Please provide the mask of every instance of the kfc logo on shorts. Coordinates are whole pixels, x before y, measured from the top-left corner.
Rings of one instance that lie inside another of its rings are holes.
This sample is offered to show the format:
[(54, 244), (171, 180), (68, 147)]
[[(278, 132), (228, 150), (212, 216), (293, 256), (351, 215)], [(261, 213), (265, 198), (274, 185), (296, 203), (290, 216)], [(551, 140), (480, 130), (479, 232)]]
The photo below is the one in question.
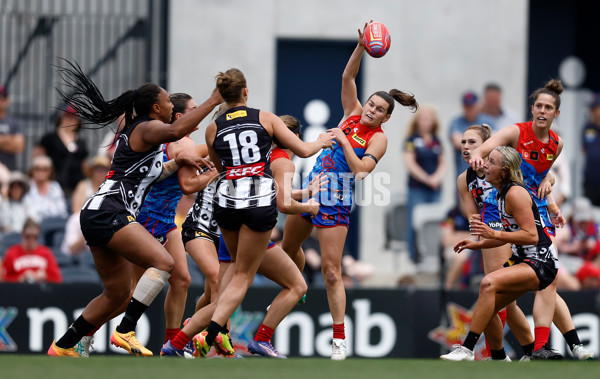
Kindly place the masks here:
[(244, 177), (259, 176), (264, 176), (264, 172), (265, 162), (258, 162), (260, 163), (249, 165), (245, 165), (233, 167), (227, 167), (226, 179), (239, 179)]

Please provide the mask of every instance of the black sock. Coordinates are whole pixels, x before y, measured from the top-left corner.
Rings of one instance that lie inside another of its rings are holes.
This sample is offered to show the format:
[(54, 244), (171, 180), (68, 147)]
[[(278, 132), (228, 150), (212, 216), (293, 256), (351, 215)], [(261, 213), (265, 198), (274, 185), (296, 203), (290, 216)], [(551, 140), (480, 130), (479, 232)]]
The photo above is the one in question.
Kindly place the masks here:
[(135, 330), (135, 328), (139, 319), (148, 307), (137, 300), (132, 298), (127, 308), (124, 316), (120, 324), (116, 329), (118, 333), (127, 333)]
[(491, 355), (492, 360), (503, 360), (507, 357), (503, 348), (500, 350), (494, 350), (490, 349)]
[(56, 340), (56, 345), (61, 348), (69, 348), (74, 347), (81, 338), (89, 333), (95, 327), (88, 322), (81, 316), (75, 320), (75, 321), (68, 329), (64, 335), (57, 341)]
[(578, 336), (576, 329), (573, 329), (563, 334), (564, 337), (570, 349), (575, 345), (579, 345), (582, 343), (581, 342)]
[(523, 346), (522, 344), (522, 348), (523, 350), (525, 355), (529, 356), (533, 353), (534, 345), (535, 345), (533, 341), (531, 344), (525, 345)]
[(474, 350), (474, 347), (478, 340), (480, 336), (480, 334), (472, 333), (474, 332), (469, 331), (462, 345), (472, 351)]
[(216, 338), (219, 332), (221, 332), (224, 330), (228, 330), (222, 326), (211, 320), (206, 330), (207, 330), (207, 334), (205, 338), (205, 342), (207, 346), (211, 346), (214, 341)]

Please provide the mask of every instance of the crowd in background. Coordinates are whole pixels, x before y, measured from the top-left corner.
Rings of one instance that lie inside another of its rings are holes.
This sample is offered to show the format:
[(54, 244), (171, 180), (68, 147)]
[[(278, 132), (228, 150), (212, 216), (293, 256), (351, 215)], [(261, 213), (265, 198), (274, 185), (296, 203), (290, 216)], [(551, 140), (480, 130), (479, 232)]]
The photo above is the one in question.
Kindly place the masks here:
[[(79, 212), (84, 203), (99, 187), (108, 172), (115, 139), (109, 132), (99, 146), (87, 146), (81, 135), (81, 121), (72, 109), (64, 108), (56, 117), (53, 130), (34, 143), (29, 166), (25, 173), (16, 168), (16, 157), (24, 152), (25, 137), (18, 120), (10, 116), (10, 97), (7, 89), (0, 86), (0, 265), (0, 280), (28, 282), (61, 282), (60, 267), (81, 262), (93, 263), (79, 225)], [(470, 125), (487, 123), (494, 131), (522, 120), (513, 111), (503, 108), (501, 86), (492, 83), (485, 86), (481, 98), (472, 90), (461, 95), (462, 112), (447, 125), (447, 135), (441, 135), (442, 127), (434, 106), (422, 106), (406, 127), (406, 136), (400, 147), (408, 171), (405, 232), (407, 250), (411, 260), (416, 263), (421, 253), (416, 247), (412, 216), (414, 208), (419, 204), (440, 202), (443, 181), (446, 176), (463, 172), (467, 167), (461, 153), (460, 143), (464, 130)], [(600, 93), (589, 106), (589, 119), (583, 127), (581, 141), (565, 141), (580, 145), (585, 158), (583, 196), (573, 199), (567, 160), (563, 156), (552, 166), (556, 181), (553, 192), (568, 221), (566, 227), (559, 230), (556, 241), (562, 268), (559, 273), (559, 289), (574, 290), (600, 287), (600, 245), (598, 221), (594, 208), (600, 206), (600, 176), (595, 173), (595, 168), (600, 167)], [(456, 196), (455, 203), (440, 227), (442, 245), (448, 259), (443, 286), (448, 289), (472, 288), (473, 282), (482, 277), (481, 258), (477, 252), (459, 255), (452, 253), (450, 247), (468, 232), (468, 223)], [(346, 255), (344, 265), (347, 286), (356, 285), (373, 274), (373, 267)], [(308, 262), (304, 271), (310, 285), (320, 283), (318, 244), (309, 238), (304, 245)], [(178, 220), (183, 219), (191, 203), (182, 201), (178, 211)], [(446, 144), (454, 150), (452, 163), (445, 160), (443, 148)], [(48, 234), (48, 224), (62, 224), (58, 233)]]

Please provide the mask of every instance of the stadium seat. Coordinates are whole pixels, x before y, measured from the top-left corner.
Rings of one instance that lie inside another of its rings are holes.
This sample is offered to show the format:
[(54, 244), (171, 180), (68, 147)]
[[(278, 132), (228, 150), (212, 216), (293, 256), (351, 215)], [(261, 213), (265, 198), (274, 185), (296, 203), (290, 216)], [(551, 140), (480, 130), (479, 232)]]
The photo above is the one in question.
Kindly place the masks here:
[(88, 268), (84, 268), (77, 266), (70, 266), (66, 267), (61, 267), (61, 271), (63, 278), (63, 283), (95, 283), (100, 284), (101, 282), (100, 278), (98, 274), (95, 270)]
[(416, 205), (413, 212), (413, 226), (415, 230), (415, 236), (420, 265), (425, 271), (434, 272), (439, 272), (440, 268), (440, 256), (442, 248), (440, 224), (445, 218), (448, 212), (447, 207), (439, 203), (425, 203)]
[(57, 231), (53, 233), (52, 237), (52, 241), (51, 245), (48, 246), (52, 247), (55, 247), (60, 248), (64, 239), (65, 234), (64, 231)]
[(51, 249), (58, 265), (61, 269), (72, 266), (74, 266), (74, 260), (72, 257), (65, 254), (59, 249), (61, 248), (52, 247)]
[(40, 224), (41, 228), (41, 234), (42, 236), (41, 243), (49, 247), (53, 246), (54, 238), (55, 233), (64, 233), (67, 220), (67, 217), (49, 217), (42, 220)]
[(385, 246), (387, 249), (398, 250), (405, 250), (406, 248), (405, 226), (406, 218), (406, 212), (407, 210), (405, 196), (399, 193), (392, 193), (389, 206), (386, 207), (385, 216)]
[(0, 247), (0, 256), (4, 256), (5, 253), (8, 248), (13, 245), (18, 244), (22, 241), (22, 238), (21, 233), (17, 232), (6, 233), (2, 238), (1, 244)]

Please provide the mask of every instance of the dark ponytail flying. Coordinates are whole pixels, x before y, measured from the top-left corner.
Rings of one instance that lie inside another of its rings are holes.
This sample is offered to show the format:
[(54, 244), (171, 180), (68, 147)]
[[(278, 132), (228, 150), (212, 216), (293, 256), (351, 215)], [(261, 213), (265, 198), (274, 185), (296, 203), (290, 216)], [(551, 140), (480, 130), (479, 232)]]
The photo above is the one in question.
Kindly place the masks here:
[(71, 62), (65, 59), (60, 59), (66, 63), (66, 67), (54, 66), (68, 89), (66, 92), (56, 87), (59, 96), (64, 103), (73, 107), (78, 117), (86, 121), (85, 125), (98, 125), (90, 128), (102, 128), (111, 124), (121, 115), (125, 113), (125, 125), (131, 125), (134, 117), (134, 111), (136, 116), (148, 116), (151, 111), (152, 105), (157, 103), (160, 90), (158, 85), (151, 83), (144, 84), (135, 90), (127, 90), (115, 99), (106, 101), (96, 85), (82, 70), (77, 62)]

